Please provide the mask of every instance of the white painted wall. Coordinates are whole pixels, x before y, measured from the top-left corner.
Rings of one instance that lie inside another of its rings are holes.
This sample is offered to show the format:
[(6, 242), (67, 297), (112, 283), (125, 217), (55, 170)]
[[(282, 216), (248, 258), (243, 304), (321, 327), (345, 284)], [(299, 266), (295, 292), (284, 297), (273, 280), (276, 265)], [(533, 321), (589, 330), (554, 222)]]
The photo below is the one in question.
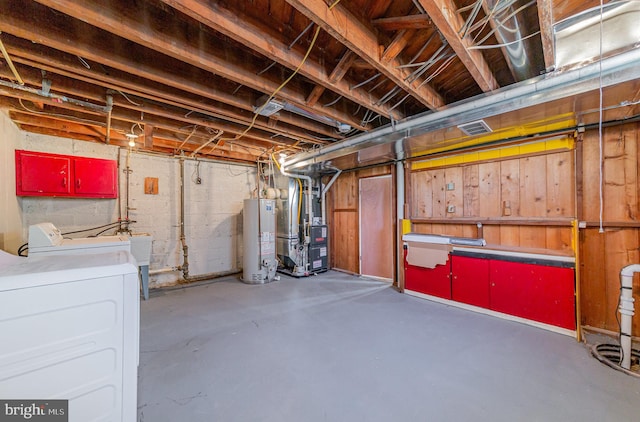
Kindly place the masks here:
[[(113, 146), (28, 133), (18, 130), (4, 113), (0, 113), (0, 129), (3, 139), (0, 143), (0, 213), (0, 233), (4, 239), (4, 246), (0, 242), (0, 248), (15, 254), (18, 247), (27, 241), (28, 225), (49, 220), (64, 232), (94, 227), (118, 221), (120, 205), (123, 220), (127, 215), (125, 171), (129, 151)], [(243, 200), (249, 198), (256, 185), (255, 167), (206, 161), (200, 161), (199, 168), (201, 184), (194, 183), (197, 161), (185, 160), (185, 231), (189, 254), (189, 273), (193, 276), (238, 271), (242, 269), (242, 235), (241, 212)], [(129, 219), (136, 221), (131, 227), (134, 232), (152, 234), (153, 240), (150, 271), (181, 266), (183, 257), (179, 236), (180, 190), (180, 161), (176, 158), (144, 154), (133, 151), (129, 156), (130, 175), (129, 186)], [(119, 160), (120, 200), (36, 197), (15, 197), (14, 149), (16, 149)], [(182, 272), (175, 271), (155, 275), (150, 278), (150, 286), (172, 285), (182, 278)], [(144, 181), (146, 177), (158, 177), (158, 195), (144, 194)]]

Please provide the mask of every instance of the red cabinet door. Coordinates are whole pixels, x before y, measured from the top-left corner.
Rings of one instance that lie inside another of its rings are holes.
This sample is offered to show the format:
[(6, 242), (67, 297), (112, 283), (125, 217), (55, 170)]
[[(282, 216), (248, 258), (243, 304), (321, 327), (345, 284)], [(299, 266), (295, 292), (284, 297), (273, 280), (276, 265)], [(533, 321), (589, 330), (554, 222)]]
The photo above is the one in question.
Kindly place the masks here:
[(71, 157), (61, 156), (17, 150), (16, 153), (16, 195), (23, 196), (68, 196), (72, 193)]
[(80, 157), (74, 158), (74, 187), (76, 196), (100, 198), (117, 198), (117, 166), (115, 161), (111, 160)]
[[(445, 265), (436, 265), (433, 269), (414, 266), (407, 264), (405, 258), (405, 289), (443, 298), (447, 299), (451, 299), (450, 259)], [(405, 256), (406, 259), (406, 251)]]
[(566, 268), (542, 265), (494, 260), (490, 260), (490, 306), (493, 310), (572, 330), (576, 329), (575, 315), (574, 272), (573, 268)]
[(451, 278), (452, 300), (489, 309), (490, 304), (489, 293), (489, 260), (487, 259), (453, 255), (451, 258)]

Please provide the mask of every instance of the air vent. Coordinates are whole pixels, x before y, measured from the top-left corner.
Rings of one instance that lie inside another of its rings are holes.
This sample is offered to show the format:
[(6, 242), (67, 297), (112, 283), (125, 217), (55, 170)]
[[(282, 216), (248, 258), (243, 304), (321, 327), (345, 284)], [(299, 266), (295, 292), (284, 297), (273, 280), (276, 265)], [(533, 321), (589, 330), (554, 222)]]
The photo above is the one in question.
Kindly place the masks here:
[(456, 126), (467, 135), (472, 136), (484, 134), (493, 132), (492, 130), (482, 119), (477, 121), (471, 122)]

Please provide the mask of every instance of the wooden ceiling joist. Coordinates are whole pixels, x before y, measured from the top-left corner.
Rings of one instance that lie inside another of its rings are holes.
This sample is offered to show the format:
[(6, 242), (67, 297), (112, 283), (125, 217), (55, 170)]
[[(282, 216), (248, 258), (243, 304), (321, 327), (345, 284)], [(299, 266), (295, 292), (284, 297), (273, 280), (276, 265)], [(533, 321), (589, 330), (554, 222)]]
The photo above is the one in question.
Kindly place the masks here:
[[(233, 123), (249, 125), (254, 114), (240, 110), (231, 110), (229, 106), (210, 99), (175, 90), (170, 87), (156, 87), (152, 81), (131, 81), (131, 78), (117, 77), (118, 71), (110, 70), (108, 75), (94, 74), (92, 70), (80, 66), (76, 67), (62, 66), (56, 63), (53, 67), (50, 63), (43, 63), (23, 58), (21, 53), (17, 52), (14, 61), (32, 67), (62, 75), (73, 79), (98, 85), (108, 89), (120, 91), (114, 95), (119, 96), (121, 92), (129, 96), (161, 102), (187, 110), (222, 119)], [(327, 126), (305, 119), (294, 117), (289, 112), (280, 112), (279, 119), (285, 125), (284, 129), (290, 127), (287, 133), (313, 144), (322, 144), (326, 142), (313, 137), (310, 133), (315, 133), (340, 139), (340, 135)], [(267, 129), (263, 119), (259, 118), (255, 122), (256, 127)], [(67, 69), (71, 68), (72, 72), (61, 68)]]
[[(37, 0), (41, 4), (73, 17), (83, 22), (118, 36), (126, 38), (138, 44), (222, 77), (265, 94), (271, 94), (279, 88), (281, 82), (265, 76), (258, 76), (259, 70), (250, 70), (250, 60), (238, 50), (230, 51), (209, 42), (206, 35), (201, 33), (198, 39), (192, 41), (182, 27), (183, 23), (170, 16), (160, 14), (158, 10), (149, 11), (144, 8), (148, 5), (128, 2), (126, 4), (113, 0), (109, 1), (85, 0), (79, 3), (71, 0)], [(334, 109), (316, 107), (313, 112), (365, 130), (349, 113), (339, 113)], [(286, 86), (279, 91), (279, 97), (300, 106), (304, 105), (306, 96), (292, 87)], [(147, 26), (138, 25), (142, 18)]]
[(464, 24), (462, 17), (458, 14), (456, 4), (451, 0), (418, 0), (420, 4), (431, 18), (440, 31), (481, 89), (485, 92), (492, 91), (500, 87), (487, 63), (479, 50), (471, 50), (468, 48), (473, 47), (473, 43), (468, 37), (460, 38), (459, 33)]
[(372, 20), (372, 24), (378, 28), (385, 31), (394, 31), (412, 29), (424, 29), (433, 27), (433, 23), (427, 14), (418, 14), (414, 15), (402, 16), (386, 18), (380, 18)]
[[(162, 0), (163, 2), (188, 15), (194, 19), (250, 48), (290, 69), (295, 69), (302, 63), (304, 52), (291, 49), (285, 42), (280, 40), (278, 33), (267, 26), (245, 19), (240, 18), (228, 10), (212, 2), (201, 0)], [(372, 100), (371, 95), (364, 90), (352, 90), (347, 82), (342, 80), (342, 76), (335, 75), (335, 71), (329, 76), (320, 64), (308, 58), (299, 69), (299, 73), (314, 82), (379, 114), (386, 115), (392, 114), (387, 107), (376, 106), (376, 99)], [(393, 113), (395, 119), (404, 117), (397, 111)]]
[(542, 46), (544, 57), (545, 69), (549, 70), (553, 69), (555, 65), (554, 52), (553, 18), (552, 0), (537, 0), (537, 6)]
[(430, 109), (437, 109), (445, 104), (440, 94), (427, 84), (421, 84), (421, 79), (410, 83), (406, 81), (409, 75), (408, 71), (400, 67), (400, 63), (396, 59), (384, 64), (380, 60), (380, 50), (377, 35), (363, 24), (352, 14), (338, 3), (335, 7), (330, 10), (328, 5), (322, 0), (285, 0), (302, 13), (309, 19), (319, 25), (336, 39), (363, 59), (426, 107)]

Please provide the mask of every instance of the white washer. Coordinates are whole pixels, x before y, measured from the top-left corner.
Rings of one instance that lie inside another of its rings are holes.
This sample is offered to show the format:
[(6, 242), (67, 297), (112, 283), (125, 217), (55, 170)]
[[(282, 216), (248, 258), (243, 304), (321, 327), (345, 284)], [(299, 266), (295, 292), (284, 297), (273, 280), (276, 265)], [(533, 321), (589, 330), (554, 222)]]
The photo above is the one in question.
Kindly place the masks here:
[(131, 243), (128, 236), (123, 235), (68, 239), (63, 238), (61, 232), (52, 223), (46, 222), (30, 226), (28, 243), (29, 251), (29, 256), (33, 256), (42, 254), (55, 255), (68, 255), (89, 254), (122, 251), (131, 252)]
[(96, 254), (88, 254), (79, 259), (75, 256), (53, 256), (43, 255), (19, 259), (9, 256), (0, 259), (0, 354), (0, 396), (4, 399), (69, 399), (69, 422), (100, 421), (136, 422), (137, 409), (137, 370), (139, 355), (139, 320), (138, 271), (133, 257), (126, 251)]

